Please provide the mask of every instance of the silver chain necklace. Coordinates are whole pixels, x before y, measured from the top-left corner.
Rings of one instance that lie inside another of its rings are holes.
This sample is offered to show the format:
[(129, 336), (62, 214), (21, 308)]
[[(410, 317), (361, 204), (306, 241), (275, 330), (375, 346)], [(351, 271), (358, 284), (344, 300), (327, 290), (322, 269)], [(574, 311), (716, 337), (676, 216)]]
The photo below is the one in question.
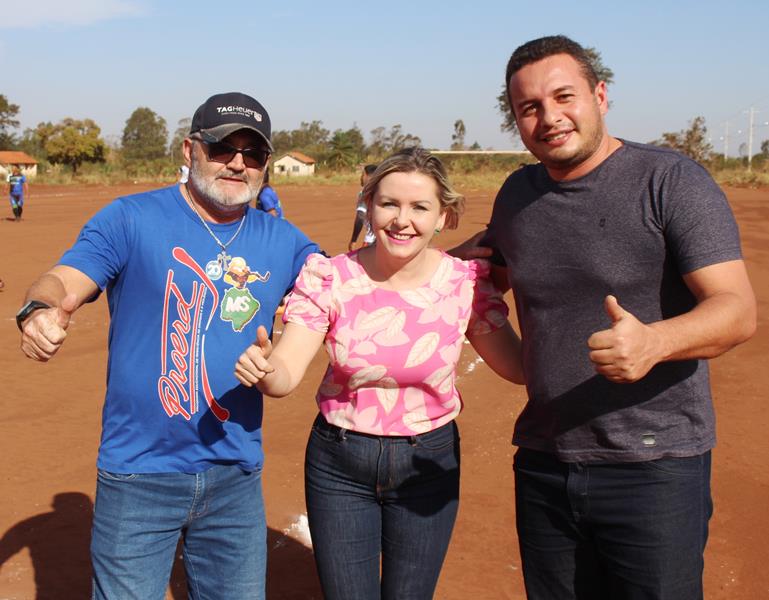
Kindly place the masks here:
[(244, 213), (239, 225), (236, 231), (229, 241), (223, 243), (215, 234), (199, 212), (194, 202), (186, 184), (185, 185), (185, 189), (190, 200), (190, 204), (203, 225), (211, 236), (224, 252), (229, 245), (230, 245), (239, 234), (244, 224), (246, 214)]
[(221, 253), (217, 257), (216, 261), (212, 261), (207, 265), (206, 270), (210, 276), (218, 272), (219, 277), (210, 277), (215, 280), (221, 277), (221, 272), (210, 264), (215, 262), (219, 264), (222, 271), (227, 271), (229, 264), (229, 257), (226, 253), (227, 247), (237, 238), (243, 227), (246, 216), (246, 212), (244, 212), (237, 229), (230, 239), (224, 244), (213, 231), (197, 209), (188, 188), (185, 182), (184, 187), (189, 199), (189, 203), (196, 214), (207, 231), (221, 249)]

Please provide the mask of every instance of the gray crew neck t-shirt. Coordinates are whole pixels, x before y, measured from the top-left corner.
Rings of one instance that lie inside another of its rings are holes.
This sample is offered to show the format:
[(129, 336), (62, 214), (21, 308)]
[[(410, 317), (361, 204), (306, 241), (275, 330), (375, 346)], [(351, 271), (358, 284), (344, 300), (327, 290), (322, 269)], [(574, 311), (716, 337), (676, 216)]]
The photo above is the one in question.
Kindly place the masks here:
[(715, 445), (715, 429), (707, 363), (699, 360), (673, 361), (658, 364), (641, 380), (632, 384), (614, 384), (595, 372), (588, 355), (587, 341), (591, 334), (611, 326), (603, 304), (606, 294), (616, 295), (621, 306), (646, 324), (679, 315), (695, 307), (695, 299), (682, 280), (682, 275), (710, 265), (741, 258), (738, 229), (723, 192), (701, 166), (677, 152), (627, 141), (586, 177), (560, 183), (551, 179), (541, 164), (523, 166), (506, 180), (497, 196), (485, 244), (496, 248), (498, 261), (507, 265), (523, 340), (522, 352), (529, 399), (516, 424), (513, 442), (519, 446), (552, 453), (565, 462), (633, 462), (669, 456), (692, 456), (706, 451)]

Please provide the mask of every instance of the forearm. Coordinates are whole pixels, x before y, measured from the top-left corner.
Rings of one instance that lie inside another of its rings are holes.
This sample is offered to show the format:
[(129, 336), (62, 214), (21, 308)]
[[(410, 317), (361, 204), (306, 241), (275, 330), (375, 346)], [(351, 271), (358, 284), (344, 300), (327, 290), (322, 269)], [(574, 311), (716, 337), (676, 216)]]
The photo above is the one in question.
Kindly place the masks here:
[(756, 304), (738, 293), (723, 292), (703, 300), (692, 310), (680, 316), (649, 324), (657, 339), (655, 352), (657, 357), (656, 362), (693, 359), (707, 359), (716, 357), (748, 339), (754, 334), (756, 327)]
[(474, 335), (468, 334), (468, 339), (480, 356), (497, 375), (513, 383), (524, 384), (525, 380), (521, 358), (521, 340), (509, 323), (505, 326), (486, 335)]
[(63, 280), (53, 272), (49, 271), (40, 276), (30, 287), (27, 292), (25, 297), (25, 301), (36, 300), (42, 301), (51, 306), (58, 306), (66, 294), (66, 290)]
[(273, 370), (262, 377), (256, 384), (259, 390), (268, 395), (275, 397), (282, 397), (288, 395), (299, 385), (315, 355), (322, 345), (325, 336), (324, 332), (315, 331), (303, 326), (292, 323), (287, 323), (284, 328), (281, 337), (268, 357), (269, 362)]
[(65, 296), (69, 294), (76, 294), (77, 308), (91, 298), (98, 290), (97, 285), (81, 272), (71, 267), (57, 265), (39, 277), (30, 287), (25, 296), (25, 301), (34, 300), (42, 301), (53, 307), (58, 307)]
[(273, 353), (270, 357), (269, 361), (274, 370), (263, 377), (256, 385), (256, 386), (263, 394), (278, 398), (283, 397), (291, 393), (297, 386), (301, 380), (301, 375), (297, 377), (291, 371), (285, 359)]

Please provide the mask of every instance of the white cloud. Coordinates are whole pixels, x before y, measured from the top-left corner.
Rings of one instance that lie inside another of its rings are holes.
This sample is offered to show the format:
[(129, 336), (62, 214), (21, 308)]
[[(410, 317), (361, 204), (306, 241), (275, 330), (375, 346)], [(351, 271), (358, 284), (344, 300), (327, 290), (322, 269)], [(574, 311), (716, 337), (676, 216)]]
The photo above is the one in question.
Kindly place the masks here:
[[(29, 29), (44, 26), (83, 26), (106, 20), (138, 16), (146, 14), (146, 8), (140, 3), (133, 0), (34, 0), (22, 6), (18, 5), (12, 10), (2, 10), (3, 15), (0, 19), (0, 29)], [(6, 1), (1, 1), (0, 6), (4, 5)]]

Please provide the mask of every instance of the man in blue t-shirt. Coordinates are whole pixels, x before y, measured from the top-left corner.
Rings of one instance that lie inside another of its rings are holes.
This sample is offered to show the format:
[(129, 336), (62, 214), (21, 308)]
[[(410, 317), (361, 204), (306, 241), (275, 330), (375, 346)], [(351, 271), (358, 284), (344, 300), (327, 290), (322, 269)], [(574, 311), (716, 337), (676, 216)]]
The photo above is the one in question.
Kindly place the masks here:
[(275, 190), (269, 185), (269, 171), (265, 171), (262, 186), (257, 198), (256, 204), (256, 208), (270, 214), (275, 217), (282, 219), (284, 215), (281, 203)]
[(519, 168), (500, 189), (483, 243), (495, 249), (496, 279), (512, 289), (520, 328), (528, 402), (516, 422), (513, 443), (519, 447), (515, 457), (516, 520), (527, 596), (530, 600), (659, 598), (702, 599), (703, 555), (712, 508), (710, 492), (710, 451), (716, 440), (707, 361), (752, 337), (756, 327), (756, 302), (742, 259), (737, 225), (723, 193), (700, 164), (670, 150), (610, 137), (603, 119), (609, 107), (605, 83), (598, 80), (589, 56), (579, 44), (563, 36), (548, 36), (521, 45), (509, 59), (505, 80), (511, 108), (523, 143), (540, 162)]
[(25, 196), (29, 196), (26, 176), (22, 174), (19, 165), (13, 165), (12, 172), (8, 177), (9, 191), (9, 197), (11, 206), (15, 221), (20, 221), (22, 216)]
[(190, 171), (188, 183), (117, 199), (91, 218), (60, 262), (32, 285), (16, 318), (22, 333), (22, 351), (33, 360), (48, 361), (64, 342), (72, 313), (105, 290), (110, 312), (109, 357), (92, 540), (94, 598), (163, 598), (179, 536), (183, 533), (188, 585), (204, 598), (263, 598), (265, 588), (266, 526), (261, 488), (262, 450), (262, 395), (237, 383), (232, 370), (240, 353), (254, 340), (259, 324), (271, 331), (275, 310), (295, 279), (306, 257), (319, 249), (294, 225), (248, 207), (258, 193), (272, 153), (270, 119), (262, 104), (243, 93), (213, 95), (196, 112), (182, 150)]

